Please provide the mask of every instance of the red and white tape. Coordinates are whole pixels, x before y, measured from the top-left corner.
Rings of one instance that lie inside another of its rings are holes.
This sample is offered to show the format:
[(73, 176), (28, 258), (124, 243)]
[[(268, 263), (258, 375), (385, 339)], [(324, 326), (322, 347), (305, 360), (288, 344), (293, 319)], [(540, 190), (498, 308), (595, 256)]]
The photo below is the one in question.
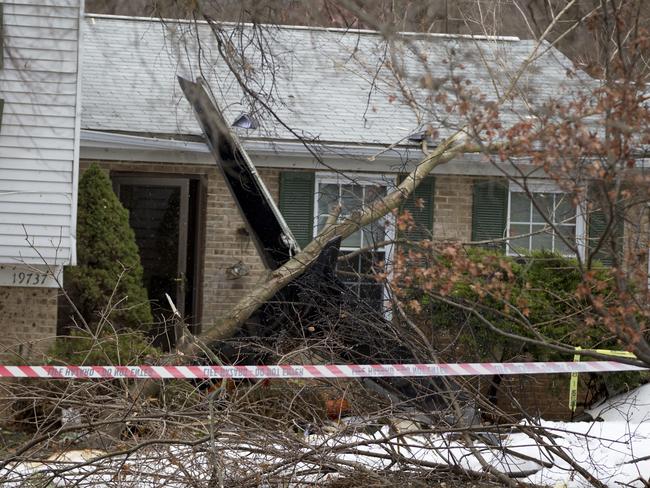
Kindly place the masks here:
[(11, 366), (0, 366), (0, 377), (23, 378), (105, 379), (121, 378), (144, 379), (220, 379), (225, 378), (240, 379), (299, 378), (303, 379), (318, 378), (416, 377), (507, 375), (639, 371), (648, 369), (612, 361), (592, 361), (590, 362), (540, 362), (506, 363), (405, 364), (329, 365), (304, 365), (216, 366), (212, 365), (200, 366)]

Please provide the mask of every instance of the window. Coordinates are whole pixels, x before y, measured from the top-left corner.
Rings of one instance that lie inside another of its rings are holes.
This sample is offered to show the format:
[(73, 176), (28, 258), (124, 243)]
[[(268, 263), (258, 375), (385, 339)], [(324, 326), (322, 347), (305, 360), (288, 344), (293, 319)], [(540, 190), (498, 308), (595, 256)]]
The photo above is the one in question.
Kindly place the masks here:
[(573, 244), (577, 242), (581, 253), (585, 227), (583, 218), (573, 205), (568, 194), (564, 193), (549, 185), (529, 187), (532, 197), (528, 194), (518, 185), (514, 183), (510, 185), (507, 229), (508, 245), (507, 251), (511, 256), (538, 250), (546, 250), (556, 252), (566, 256), (574, 255), (572, 250), (566, 242)]
[[(315, 219), (313, 231), (315, 235), (323, 229), (331, 212), (338, 205), (342, 206), (338, 220), (343, 221), (355, 210), (371, 203), (387, 194), (387, 182), (373, 177), (362, 177), (355, 175), (354, 180), (335, 175), (320, 175), (316, 176), (315, 199)], [(385, 298), (384, 286), (373, 278), (373, 273), (381, 269), (381, 263), (388, 262), (392, 254), (392, 245), (381, 245), (340, 264), (339, 271), (341, 279), (362, 299), (380, 309)], [(393, 238), (394, 227), (392, 223), (392, 217), (388, 216), (364, 227), (345, 239), (341, 245), (342, 254), (348, 254), (356, 250), (387, 241)]]

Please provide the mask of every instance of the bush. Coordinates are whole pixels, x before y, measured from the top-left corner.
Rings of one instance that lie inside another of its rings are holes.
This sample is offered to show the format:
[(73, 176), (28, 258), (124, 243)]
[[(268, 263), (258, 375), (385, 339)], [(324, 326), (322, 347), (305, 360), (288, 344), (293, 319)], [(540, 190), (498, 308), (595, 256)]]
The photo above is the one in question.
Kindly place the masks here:
[[(434, 338), (437, 334), (458, 337), (461, 351), (467, 352), (466, 360), (509, 361), (526, 357), (541, 361), (573, 360), (572, 356), (544, 347), (508, 338), (492, 330), (484, 323), (484, 319), (500, 330), (521, 336), (537, 339), (542, 337), (552, 342), (589, 349), (624, 349), (615, 336), (592, 310), (579, 291), (584, 284), (583, 277), (576, 260), (546, 251), (536, 252), (522, 258), (513, 258), (491, 253), (482, 249), (471, 248), (464, 253), (458, 248), (448, 256), (443, 253), (427, 274), (415, 270), (409, 275), (423, 278), (413, 280), (408, 299), (415, 302), (411, 309), (416, 309), (418, 323), (431, 325), (425, 327)], [(616, 298), (611, 289), (612, 276), (608, 268), (597, 265), (593, 270), (591, 293), (605, 304), (616, 304)], [(645, 375), (621, 373), (605, 375), (605, 383), (614, 390), (637, 385), (645, 380)], [(445, 300), (436, 300), (436, 294), (444, 295)]]
[(160, 355), (160, 351), (151, 345), (151, 340), (141, 332), (135, 331), (110, 332), (106, 328), (97, 336), (85, 331), (74, 329), (66, 337), (59, 337), (55, 344), (49, 352), (50, 364), (95, 365), (139, 365), (156, 358)]
[(143, 272), (134, 233), (129, 224), (129, 216), (112, 189), (110, 179), (94, 163), (83, 175), (79, 184), (77, 238), (78, 265), (65, 268), (64, 287), (72, 301), (90, 326), (95, 326), (100, 322), (101, 312), (108, 312), (107, 318), (116, 329), (125, 328), (145, 330), (149, 328), (153, 320), (146, 290), (143, 285)]
[[(596, 320), (588, 306), (577, 291), (584, 280), (575, 260), (545, 251), (534, 253), (524, 258), (513, 258), (493, 254), (481, 249), (468, 249), (466, 256), (449, 258), (443, 255), (432, 268), (434, 272), (415, 280), (409, 294), (416, 299), (415, 308), (421, 305), (420, 323), (430, 322), (435, 330), (449, 329), (457, 334), (459, 324), (466, 324), (471, 332), (463, 338), (472, 342), (470, 350), (478, 352), (478, 359), (486, 359), (495, 348), (502, 352), (505, 359), (510, 359), (524, 352), (543, 360), (558, 358), (558, 354), (545, 348), (522, 344), (499, 335), (487, 328), (482, 319), (486, 319), (499, 329), (527, 337), (534, 337), (538, 334), (551, 340), (585, 348), (618, 348), (616, 339), (602, 324), (584, 325)], [(597, 294), (607, 301), (611, 291), (607, 284), (610, 277), (607, 269), (601, 267), (595, 271), (595, 280), (604, 285)], [(436, 294), (444, 295), (447, 302), (434, 299)], [(411, 276), (417, 276), (419, 271), (415, 269)]]

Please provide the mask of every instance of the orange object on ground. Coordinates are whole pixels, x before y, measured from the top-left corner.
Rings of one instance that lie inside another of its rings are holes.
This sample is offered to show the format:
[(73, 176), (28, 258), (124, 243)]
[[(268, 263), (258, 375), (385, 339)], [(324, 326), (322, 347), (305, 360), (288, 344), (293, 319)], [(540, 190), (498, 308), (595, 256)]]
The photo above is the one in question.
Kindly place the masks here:
[(332, 399), (326, 400), (325, 404), (327, 417), (331, 420), (335, 420), (339, 419), (343, 415), (349, 413), (351, 409), (349, 402), (344, 398), (338, 398), (336, 399)]

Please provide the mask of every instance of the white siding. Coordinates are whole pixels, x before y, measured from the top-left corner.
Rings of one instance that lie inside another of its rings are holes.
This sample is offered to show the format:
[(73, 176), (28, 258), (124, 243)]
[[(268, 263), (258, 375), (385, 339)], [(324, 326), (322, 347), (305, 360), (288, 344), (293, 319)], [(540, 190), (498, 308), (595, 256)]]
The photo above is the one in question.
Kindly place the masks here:
[(19, 263), (56, 265), (75, 264), (76, 193), (78, 166), (79, 106), (79, 29), (83, 0), (4, 0), (3, 4), (4, 20), (4, 66), (0, 70), (0, 98), (5, 101), (0, 134), (0, 263), (13, 264)]

